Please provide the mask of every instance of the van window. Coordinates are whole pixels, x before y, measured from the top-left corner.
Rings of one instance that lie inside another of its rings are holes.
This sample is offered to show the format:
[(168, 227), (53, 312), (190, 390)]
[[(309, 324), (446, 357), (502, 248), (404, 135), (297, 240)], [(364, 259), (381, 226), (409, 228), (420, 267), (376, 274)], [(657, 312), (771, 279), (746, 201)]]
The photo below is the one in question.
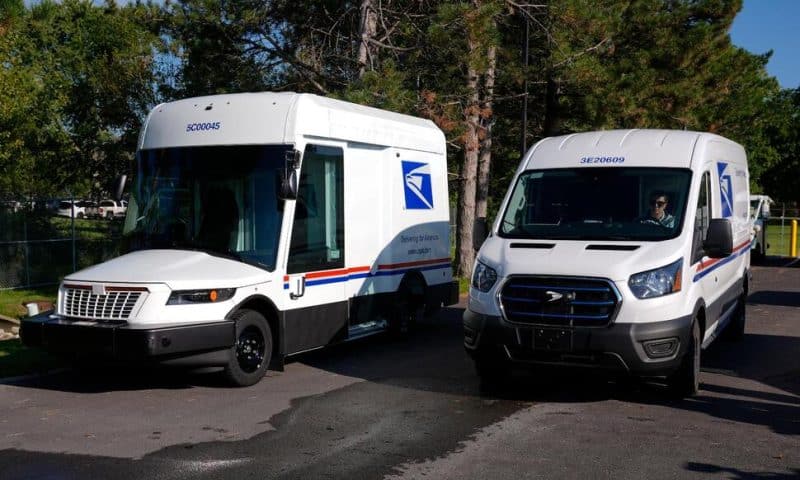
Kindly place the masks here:
[(685, 169), (600, 167), (525, 171), (520, 175), (514, 188), (499, 229), (500, 236), (511, 238), (598, 240), (661, 240), (676, 237), (680, 232), (684, 216), (691, 172)]
[(344, 264), (343, 152), (341, 148), (309, 145), (304, 153), (295, 210), (287, 273), (297, 273), (337, 268), (342, 268)]
[(712, 215), (710, 197), (710, 172), (705, 172), (702, 177), (696, 210), (694, 226), (693, 248), (692, 265), (702, 259), (704, 255), (703, 243), (707, 233)]

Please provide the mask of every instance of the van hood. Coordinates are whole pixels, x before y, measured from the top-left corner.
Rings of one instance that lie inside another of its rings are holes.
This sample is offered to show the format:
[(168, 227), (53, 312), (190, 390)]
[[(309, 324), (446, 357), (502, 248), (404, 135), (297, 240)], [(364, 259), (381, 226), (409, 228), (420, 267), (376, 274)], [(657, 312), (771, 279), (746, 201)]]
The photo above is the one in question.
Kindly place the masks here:
[(269, 272), (244, 263), (196, 251), (163, 249), (133, 252), (68, 275), (64, 280), (91, 282), (114, 283), (158, 283), (165, 284), (174, 290), (212, 288), (235, 288), (267, 281)]
[[(619, 241), (531, 240), (505, 239), (494, 235), (486, 240), (478, 256), (478, 260), (495, 269), (500, 277), (518, 274), (557, 275), (605, 278), (617, 282), (627, 282), (631, 274), (665, 266), (680, 258), (682, 251), (680, 238), (657, 242)], [(549, 248), (524, 248), (532, 244), (553, 245)]]

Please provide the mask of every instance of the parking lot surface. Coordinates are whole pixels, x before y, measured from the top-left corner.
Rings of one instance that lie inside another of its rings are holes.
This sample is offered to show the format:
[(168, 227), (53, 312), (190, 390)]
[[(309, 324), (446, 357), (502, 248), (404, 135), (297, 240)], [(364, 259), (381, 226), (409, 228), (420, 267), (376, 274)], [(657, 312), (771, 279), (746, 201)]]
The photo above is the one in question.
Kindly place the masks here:
[(110, 370), (89, 377), (69, 370), (44, 377), (0, 381), (0, 479), (152, 478), (156, 479), (213, 478), (490, 478), (494, 479), (561, 478), (657, 479), (661, 478), (800, 479), (800, 268), (775, 259), (770, 266), (754, 266), (746, 334), (742, 342), (717, 341), (702, 354), (701, 394), (691, 399), (671, 400), (658, 384), (622, 381), (593, 373), (520, 371), (507, 386), (488, 392), (482, 389), (462, 346), (461, 307), (447, 309), (435, 318), (427, 319), (406, 341), (375, 337), (294, 357), (283, 373), (273, 372), (255, 387), (228, 389), (216, 375), (173, 372)]

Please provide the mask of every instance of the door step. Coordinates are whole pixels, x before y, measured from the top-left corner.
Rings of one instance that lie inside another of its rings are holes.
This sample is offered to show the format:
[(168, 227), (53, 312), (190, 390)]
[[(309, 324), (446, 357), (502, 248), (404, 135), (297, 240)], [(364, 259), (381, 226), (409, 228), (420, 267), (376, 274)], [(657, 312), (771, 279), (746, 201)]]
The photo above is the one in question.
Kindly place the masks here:
[(385, 320), (376, 320), (353, 325), (348, 328), (348, 336), (347, 340), (352, 340), (365, 337), (385, 331), (388, 326), (388, 322)]

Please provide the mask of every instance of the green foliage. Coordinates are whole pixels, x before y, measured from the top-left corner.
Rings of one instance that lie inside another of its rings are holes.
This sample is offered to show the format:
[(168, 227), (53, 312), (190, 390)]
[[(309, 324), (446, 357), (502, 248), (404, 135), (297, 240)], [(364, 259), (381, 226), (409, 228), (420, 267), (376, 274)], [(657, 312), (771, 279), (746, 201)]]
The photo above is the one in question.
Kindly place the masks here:
[(0, 41), (0, 53), (5, 62), (0, 66), (0, 127), (0, 168), (13, 174), (0, 177), (0, 190), (20, 195), (34, 191), (40, 194), (59, 192), (71, 188), (75, 193), (84, 194), (107, 185), (96, 185), (94, 178), (108, 179), (128, 169), (142, 120), (155, 100), (153, 61), (153, 46), (158, 40), (135, 22), (137, 7), (118, 8), (113, 2), (97, 7), (90, 1), (68, 0), (61, 3), (46, 1), (33, 6), (14, 22)]
[[(521, 110), (525, 101), (528, 107), (527, 146), (547, 135), (602, 128), (673, 128), (715, 132), (742, 143), (750, 154), (752, 187), (786, 199), (796, 197), (791, 172), (797, 172), (797, 92), (782, 92), (764, 69), (770, 55), (754, 55), (732, 45), (728, 33), (742, 0), (607, 0), (566, 0), (528, 4), (498, 0), (449, 1), (389, 0), (374, 3), (380, 17), (366, 73), (362, 77), (356, 58), (361, 37), (360, 0), (307, 0), (301, 4), (288, 0), (187, 0), (120, 7), (112, 0), (101, 6), (89, 0), (46, 1), (26, 7), (22, 0), (0, 0), (0, 193), (57, 192), (70, 188), (77, 196), (101, 188), (118, 173), (129, 172), (139, 128), (147, 110), (162, 100), (217, 93), (263, 90), (289, 90), (320, 93), (360, 103), (431, 118), (447, 133), (452, 172), (457, 172), (467, 120), (480, 107), (479, 121), (492, 127), (493, 164), (490, 211), (503, 194), (520, 158)], [(486, 74), (489, 48), (497, 48), (497, 70), (491, 109), (474, 105), (467, 87), (467, 73)], [(530, 66), (524, 68), (521, 54), (526, 22), (530, 28)]]
[(766, 171), (762, 177), (763, 192), (775, 199), (800, 205), (800, 149), (800, 88), (784, 90), (766, 103), (766, 108), (774, 114), (774, 119), (765, 135), (767, 145), (777, 152), (777, 158)]

